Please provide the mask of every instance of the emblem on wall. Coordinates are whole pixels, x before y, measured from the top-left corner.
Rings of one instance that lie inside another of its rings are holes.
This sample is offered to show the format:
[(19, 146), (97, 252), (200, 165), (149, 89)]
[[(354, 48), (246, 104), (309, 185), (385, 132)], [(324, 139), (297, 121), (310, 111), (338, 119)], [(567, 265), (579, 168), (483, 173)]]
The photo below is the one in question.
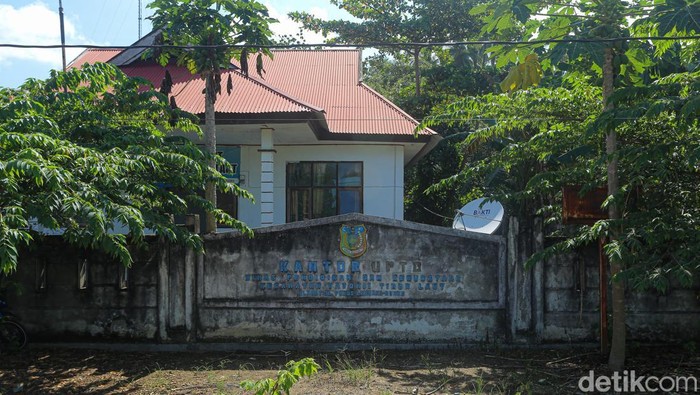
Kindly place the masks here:
[(352, 226), (348, 225), (342, 225), (340, 229), (340, 250), (342, 254), (351, 258), (357, 258), (363, 255), (367, 249), (367, 234), (366, 227), (363, 225)]

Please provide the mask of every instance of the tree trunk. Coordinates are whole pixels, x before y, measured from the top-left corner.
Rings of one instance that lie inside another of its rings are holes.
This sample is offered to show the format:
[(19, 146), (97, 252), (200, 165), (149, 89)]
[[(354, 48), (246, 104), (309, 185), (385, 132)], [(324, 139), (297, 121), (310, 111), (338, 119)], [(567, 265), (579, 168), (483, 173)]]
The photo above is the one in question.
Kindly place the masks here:
[(419, 63), (420, 53), (421, 47), (418, 46), (414, 48), (414, 61), (415, 83), (415, 93), (417, 97), (421, 96), (421, 86), (420, 88), (421, 76)]
[[(216, 134), (214, 99), (212, 96), (216, 94), (215, 79), (213, 73), (207, 73), (205, 76), (205, 125), (204, 129), (205, 147), (206, 152), (216, 156)], [(210, 202), (215, 208), (217, 205), (217, 201), (216, 188), (213, 182), (207, 182), (205, 189), (205, 199)], [(217, 224), (216, 217), (209, 212), (206, 215), (206, 224), (205, 233), (215, 233), (217, 229)], [(211, 168), (215, 168), (215, 162), (213, 158), (208, 163)]]
[[(613, 371), (620, 371), (624, 368), (626, 335), (625, 318), (625, 286), (624, 281), (614, 278), (622, 269), (620, 262), (614, 259), (609, 259), (611, 272), (612, 284), (612, 341), (608, 364)], [(616, 194), (619, 190), (618, 167), (618, 161), (615, 155), (617, 147), (617, 138), (615, 128), (610, 128), (606, 134), (606, 152), (608, 156), (607, 172), (609, 196)], [(605, 110), (610, 110), (614, 106), (608, 101), (614, 90), (613, 48), (605, 48), (603, 72), (603, 99)], [(611, 204), (608, 209), (609, 219), (618, 221), (621, 217), (618, 204)], [(617, 240), (619, 236), (619, 229), (614, 225), (610, 230), (610, 240)]]

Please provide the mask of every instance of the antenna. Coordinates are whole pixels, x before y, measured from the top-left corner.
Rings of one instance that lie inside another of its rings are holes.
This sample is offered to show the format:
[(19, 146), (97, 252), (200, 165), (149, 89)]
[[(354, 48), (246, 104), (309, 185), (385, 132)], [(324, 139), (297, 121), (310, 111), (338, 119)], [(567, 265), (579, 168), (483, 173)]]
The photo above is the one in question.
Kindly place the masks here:
[(139, 0), (138, 3), (138, 38), (140, 39), (142, 36), (142, 0)]

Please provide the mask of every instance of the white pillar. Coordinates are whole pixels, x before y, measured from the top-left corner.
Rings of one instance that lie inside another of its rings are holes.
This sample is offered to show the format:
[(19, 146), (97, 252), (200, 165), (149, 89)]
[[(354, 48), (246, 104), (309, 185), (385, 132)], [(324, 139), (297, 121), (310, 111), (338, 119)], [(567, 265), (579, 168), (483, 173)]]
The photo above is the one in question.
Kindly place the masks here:
[(274, 129), (267, 127), (261, 127), (261, 147), (259, 151), (261, 158), (261, 192), (260, 196), (261, 218), (261, 226), (270, 226), (274, 224), (274, 156), (275, 152), (273, 142), (273, 133)]

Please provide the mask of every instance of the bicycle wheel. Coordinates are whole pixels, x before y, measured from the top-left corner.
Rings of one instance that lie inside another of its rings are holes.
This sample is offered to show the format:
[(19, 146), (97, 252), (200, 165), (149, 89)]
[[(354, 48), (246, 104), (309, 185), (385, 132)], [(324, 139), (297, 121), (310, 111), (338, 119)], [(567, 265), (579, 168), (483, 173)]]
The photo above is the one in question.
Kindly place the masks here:
[(26, 333), (20, 324), (12, 321), (5, 320), (0, 322), (0, 351), (17, 351), (23, 348), (27, 343), (27, 338)]

